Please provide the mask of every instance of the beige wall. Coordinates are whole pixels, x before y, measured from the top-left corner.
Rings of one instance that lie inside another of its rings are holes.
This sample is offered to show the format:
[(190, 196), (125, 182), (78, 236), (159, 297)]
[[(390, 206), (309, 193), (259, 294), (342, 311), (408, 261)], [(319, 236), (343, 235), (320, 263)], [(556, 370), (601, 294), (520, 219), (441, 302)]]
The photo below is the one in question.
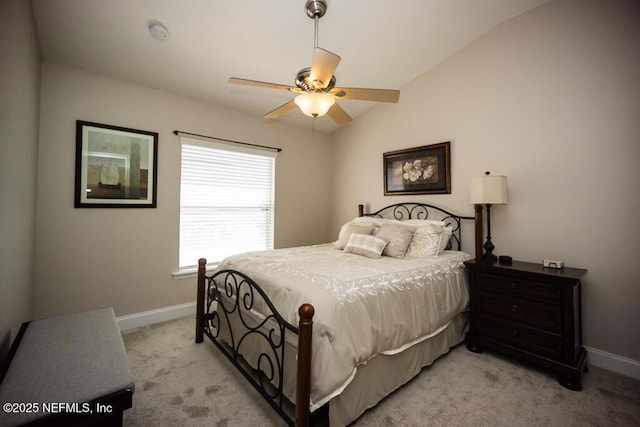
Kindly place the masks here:
[(0, 241), (0, 360), (4, 356), (21, 323), (30, 319), (32, 312), (32, 269), (35, 244), (35, 228), (38, 122), (40, 79), (40, 53), (33, 20), (31, 2), (14, 0), (0, 2), (0, 52), (3, 58), (0, 72)]
[[(640, 159), (640, 96), (639, 13), (635, 1), (554, 1), (502, 25), (402, 89), (400, 104), (378, 106), (332, 136), (313, 133), (218, 108), (198, 101), (47, 63), (42, 68), (42, 106), (40, 116), (39, 165), (36, 169), (38, 130), (39, 55), (28, 1), (2, 2), (0, 50), (7, 60), (0, 69), (0, 140), (4, 154), (0, 158), (2, 203), (0, 234), (3, 238), (0, 279), (0, 336), (2, 353), (19, 323), (31, 317), (32, 266), (37, 270), (33, 315), (37, 317), (113, 305), (118, 316), (194, 301), (193, 279), (173, 280), (170, 275), (177, 265), (179, 148), (173, 129), (283, 147), (277, 167), (276, 247), (323, 242), (334, 237), (338, 226), (356, 213), (357, 202), (377, 207), (402, 199), (382, 196), (382, 152), (452, 140), (452, 194), (413, 198), (442, 205), (460, 213), (472, 213), (468, 200), (470, 178), (487, 170), (509, 176), (510, 204), (493, 209), (493, 236), (499, 253), (534, 262), (546, 257), (564, 258), (568, 265), (589, 268), (583, 294), (585, 344), (640, 361), (640, 344), (638, 340), (640, 286), (631, 266), (640, 253), (640, 228), (635, 223), (640, 203), (636, 162)], [(160, 132), (158, 209), (73, 209), (75, 126), (77, 118)], [(35, 246), (35, 179), (38, 174), (37, 242)], [(305, 216), (293, 213), (303, 207)]]
[(514, 259), (538, 262), (545, 258), (562, 258), (568, 265), (590, 269), (583, 286), (583, 321), (585, 345), (640, 361), (640, 310), (640, 283), (635, 265), (640, 254), (640, 228), (637, 223), (640, 206), (640, 50), (640, 9), (638, 1), (573, 1), (554, 1), (503, 24), (402, 89), (399, 104), (375, 107), (372, 111), (335, 135), (335, 204), (333, 229), (354, 215), (354, 202), (366, 202), (374, 208), (401, 200), (401, 196), (383, 197), (382, 152), (451, 140), (452, 146), (452, 194), (413, 197), (413, 199), (441, 204), (461, 213), (473, 213), (469, 200), (469, 180), (487, 170), (508, 176), (509, 204), (492, 208), (492, 232), (497, 254), (511, 254)]
[[(319, 243), (325, 240), (330, 213), (331, 167), (331, 145), (327, 135), (284, 125), (220, 108), (198, 101), (45, 62), (43, 66), (38, 191), (35, 317), (41, 317), (111, 305), (119, 316), (195, 301), (195, 279), (172, 280), (171, 273), (178, 269), (180, 145), (174, 129), (229, 139), (279, 147), (283, 149), (277, 160), (275, 246), (279, 247)], [(159, 132), (158, 165), (158, 197), (156, 209), (74, 209), (75, 129), (77, 119)]]

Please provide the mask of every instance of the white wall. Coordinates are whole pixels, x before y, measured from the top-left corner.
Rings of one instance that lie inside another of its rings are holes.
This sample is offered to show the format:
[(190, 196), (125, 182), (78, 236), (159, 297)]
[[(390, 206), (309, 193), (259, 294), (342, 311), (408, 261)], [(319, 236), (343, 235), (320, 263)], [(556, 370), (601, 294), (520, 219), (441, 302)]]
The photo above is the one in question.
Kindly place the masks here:
[(640, 283), (635, 265), (640, 254), (640, 228), (637, 223), (640, 206), (640, 49), (640, 5), (637, 1), (555, 0), (501, 25), (400, 90), (400, 103), (377, 107), (335, 135), (335, 205), (333, 229), (355, 215), (353, 204), (358, 200), (376, 208), (402, 200), (402, 196), (383, 197), (382, 152), (448, 141), (452, 144), (452, 194), (412, 197), (412, 199), (443, 205), (459, 213), (473, 214), (469, 199), (469, 180), (487, 170), (508, 176), (509, 204), (492, 208), (492, 234), (497, 254), (511, 254), (514, 259), (537, 262), (545, 258), (563, 258), (567, 265), (590, 269), (583, 283), (583, 324), (585, 345), (640, 361), (640, 310)]
[(0, 186), (0, 289), (0, 360), (4, 356), (21, 323), (30, 319), (32, 312), (33, 259), (35, 248), (35, 228), (38, 125), (40, 82), (40, 53), (34, 24), (31, 3), (24, 1), (1, 1), (0, 6), (0, 50), (3, 60), (0, 69)]
[[(113, 306), (117, 317), (195, 301), (195, 279), (173, 280), (170, 274), (178, 268), (180, 152), (179, 138), (171, 132), (176, 130), (283, 148), (277, 160), (275, 247), (320, 243), (325, 241), (330, 214), (331, 166), (332, 147), (327, 135), (288, 126), (220, 108), (195, 100), (54, 64), (44, 62), (42, 70), (42, 92), (38, 180), (37, 240), (34, 315), (41, 317), (107, 306)], [(158, 165), (158, 197), (156, 209), (74, 209), (75, 137), (76, 119), (159, 132)]]

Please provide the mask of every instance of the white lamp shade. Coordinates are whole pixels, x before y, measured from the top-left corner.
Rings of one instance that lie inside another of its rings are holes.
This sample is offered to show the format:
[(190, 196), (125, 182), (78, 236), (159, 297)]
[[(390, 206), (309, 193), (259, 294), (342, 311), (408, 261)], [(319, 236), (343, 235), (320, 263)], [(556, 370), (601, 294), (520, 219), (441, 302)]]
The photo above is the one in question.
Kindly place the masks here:
[(295, 104), (299, 107), (304, 114), (311, 117), (319, 117), (325, 115), (335, 102), (335, 99), (331, 95), (324, 93), (304, 93), (297, 96), (294, 100)]
[(508, 202), (507, 193), (507, 177), (499, 175), (485, 175), (484, 177), (472, 178), (471, 183), (470, 203), (475, 204), (505, 204)]

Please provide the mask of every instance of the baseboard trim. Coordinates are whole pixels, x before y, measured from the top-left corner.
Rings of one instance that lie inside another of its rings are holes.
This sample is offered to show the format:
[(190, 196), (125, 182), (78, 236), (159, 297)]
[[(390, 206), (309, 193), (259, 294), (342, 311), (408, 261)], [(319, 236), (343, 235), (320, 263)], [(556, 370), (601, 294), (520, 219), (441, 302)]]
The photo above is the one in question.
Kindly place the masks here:
[(117, 323), (121, 331), (132, 329), (138, 327), (145, 326), (166, 321), (172, 320), (191, 315), (195, 315), (196, 311), (196, 302), (187, 303), (149, 311), (123, 316), (116, 318)]
[(588, 346), (584, 346), (588, 353), (589, 360), (589, 364), (617, 373), (639, 380), (640, 380), (640, 361), (635, 360), (594, 348)]

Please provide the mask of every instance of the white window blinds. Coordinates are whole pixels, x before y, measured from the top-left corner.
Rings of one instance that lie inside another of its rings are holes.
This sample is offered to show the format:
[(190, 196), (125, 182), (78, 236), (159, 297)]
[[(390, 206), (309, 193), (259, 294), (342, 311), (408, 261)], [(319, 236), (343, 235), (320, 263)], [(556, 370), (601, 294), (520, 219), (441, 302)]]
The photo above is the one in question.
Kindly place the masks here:
[(221, 140), (207, 141), (181, 136), (182, 150), (181, 166), (179, 267), (183, 268), (196, 265), (199, 258), (206, 258), (208, 263), (214, 263), (234, 254), (249, 251), (273, 249), (274, 199), (274, 184), (276, 151), (225, 142)]

